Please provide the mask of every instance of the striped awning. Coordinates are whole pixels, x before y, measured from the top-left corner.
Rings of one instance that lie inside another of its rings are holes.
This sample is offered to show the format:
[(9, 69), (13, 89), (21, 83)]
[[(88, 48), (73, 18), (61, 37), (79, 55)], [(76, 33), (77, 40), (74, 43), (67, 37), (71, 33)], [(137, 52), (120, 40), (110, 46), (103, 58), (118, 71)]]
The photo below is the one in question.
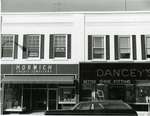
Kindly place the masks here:
[(29, 84), (30, 82), (30, 84), (34, 83), (32, 84), (36, 83), (40, 84), (40, 83), (44, 84), (42, 83), (47, 84), (73, 84), (74, 82), (74, 80), (75, 76), (73, 75), (4, 75), (6, 76), (2, 79), (2, 83), (6, 83), (19, 84)]

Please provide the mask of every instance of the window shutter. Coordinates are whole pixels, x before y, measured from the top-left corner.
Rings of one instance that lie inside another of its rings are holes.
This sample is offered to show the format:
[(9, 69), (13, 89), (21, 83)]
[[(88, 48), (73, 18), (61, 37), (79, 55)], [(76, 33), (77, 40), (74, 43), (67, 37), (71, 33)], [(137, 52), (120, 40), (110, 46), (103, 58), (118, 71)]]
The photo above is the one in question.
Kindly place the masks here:
[(71, 34), (68, 34), (67, 37), (68, 41), (67, 42), (67, 58), (70, 59), (71, 59)]
[(88, 60), (91, 60), (92, 58), (92, 35), (88, 35)]
[(132, 35), (132, 47), (133, 51), (132, 49), (133, 53), (133, 60), (136, 60), (137, 55), (136, 52), (136, 35)]
[(50, 39), (49, 43), (50, 41), (49, 46), (49, 57), (50, 59), (54, 58), (53, 43), (54, 43), (54, 35), (50, 35)]
[(118, 45), (118, 35), (115, 35), (114, 37), (114, 41), (115, 53), (115, 60), (118, 60), (119, 58), (119, 54), (118, 51), (119, 53), (118, 48), (119, 48)]
[(27, 44), (26, 46), (27, 42), (27, 35), (24, 35), (23, 38), (23, 50), (22, 48), (23, 52), (23, 58), (27, 58)]
[(44, 57), (44, 35), (41, 35), (41, 41), (40, 54), (40, 58), (43, 59)]
[(106, 35), (106, 60), (109, 60), (110, 58), (110, 36), (108, 35)]
[(142, 56), (142, 60), (145, 60), (146, 59), (145, 46), (145, 35), (141, 35), (141, 48)]
[(15, 35), (14, 44), (14, 59), (17, 59), (18, 53), (18, 35)]

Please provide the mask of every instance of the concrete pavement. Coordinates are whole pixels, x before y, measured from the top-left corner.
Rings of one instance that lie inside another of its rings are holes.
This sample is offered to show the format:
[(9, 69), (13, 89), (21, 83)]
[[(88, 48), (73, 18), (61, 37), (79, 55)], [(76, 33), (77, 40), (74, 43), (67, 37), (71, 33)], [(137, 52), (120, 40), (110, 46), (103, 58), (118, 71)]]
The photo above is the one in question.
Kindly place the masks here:
[[(6, 114), (3, 116), (20, 116), (18, 115), (25, 116), (47, 116), (43, 114), (45, 113), (43, 112), (34, 112), (36, 113), (24, 114), (16, 114), (18, 113), (10, 114)], [(150, 116), (150, 112), (137, 112), (138, 114), (138, 116)]]

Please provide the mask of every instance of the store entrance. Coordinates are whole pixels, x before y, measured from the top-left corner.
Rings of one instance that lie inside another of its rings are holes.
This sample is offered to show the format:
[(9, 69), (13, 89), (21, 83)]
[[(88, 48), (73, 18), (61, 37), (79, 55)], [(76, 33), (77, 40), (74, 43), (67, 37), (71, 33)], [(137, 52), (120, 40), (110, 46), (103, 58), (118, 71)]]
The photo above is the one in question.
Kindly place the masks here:
[(49, 89), (48, 94), (48, 106), (49, 110), (56, 110), (57, 108), (57, 89)]
[(112, 100), (123, 100), (124, 102), (125, 98), (125, 92), (126, 88), (125, 90), (125, 85), (110, 85), (109, 90), (109, 99)]
[(32, 109), (33, 111), (37, 111), (46, 110), (46, 105), (47, 101), (46, 103), (47, 99), (47, 90), (45, 89), (32, 89)]

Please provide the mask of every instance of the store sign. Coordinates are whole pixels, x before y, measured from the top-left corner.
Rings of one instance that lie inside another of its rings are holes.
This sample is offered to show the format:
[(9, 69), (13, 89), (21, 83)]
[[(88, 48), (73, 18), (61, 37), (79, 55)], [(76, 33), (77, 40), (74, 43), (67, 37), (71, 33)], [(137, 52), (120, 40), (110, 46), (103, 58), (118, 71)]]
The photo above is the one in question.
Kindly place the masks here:
[(18, 73), (53, 73), (53, 71), (54, 65), (50, 64), (19, 64), (15, 65), (15, 72)]
[[(150, 80), (150, 63), (80, 63), (80, 80), (112, 80), (146, 80), (146, 79)], [(115, 83), (119, 83), (118, 81)]]
[(103, 70), (105, 69), (98, 69), (97, 72), (97, 77), (101, 78), (104, 77), (121, 77), (126, 78), (131, 77), (136, 78), (137, 76), (142, 77), (144, 73), (145, 75), (146, 73), (147, 77), (150, 77), (150, 68), (141, 70), (135, 69), (128, 69), (124, 68), (122, 69), (112, 69), (114, 70), (109, 69)]

